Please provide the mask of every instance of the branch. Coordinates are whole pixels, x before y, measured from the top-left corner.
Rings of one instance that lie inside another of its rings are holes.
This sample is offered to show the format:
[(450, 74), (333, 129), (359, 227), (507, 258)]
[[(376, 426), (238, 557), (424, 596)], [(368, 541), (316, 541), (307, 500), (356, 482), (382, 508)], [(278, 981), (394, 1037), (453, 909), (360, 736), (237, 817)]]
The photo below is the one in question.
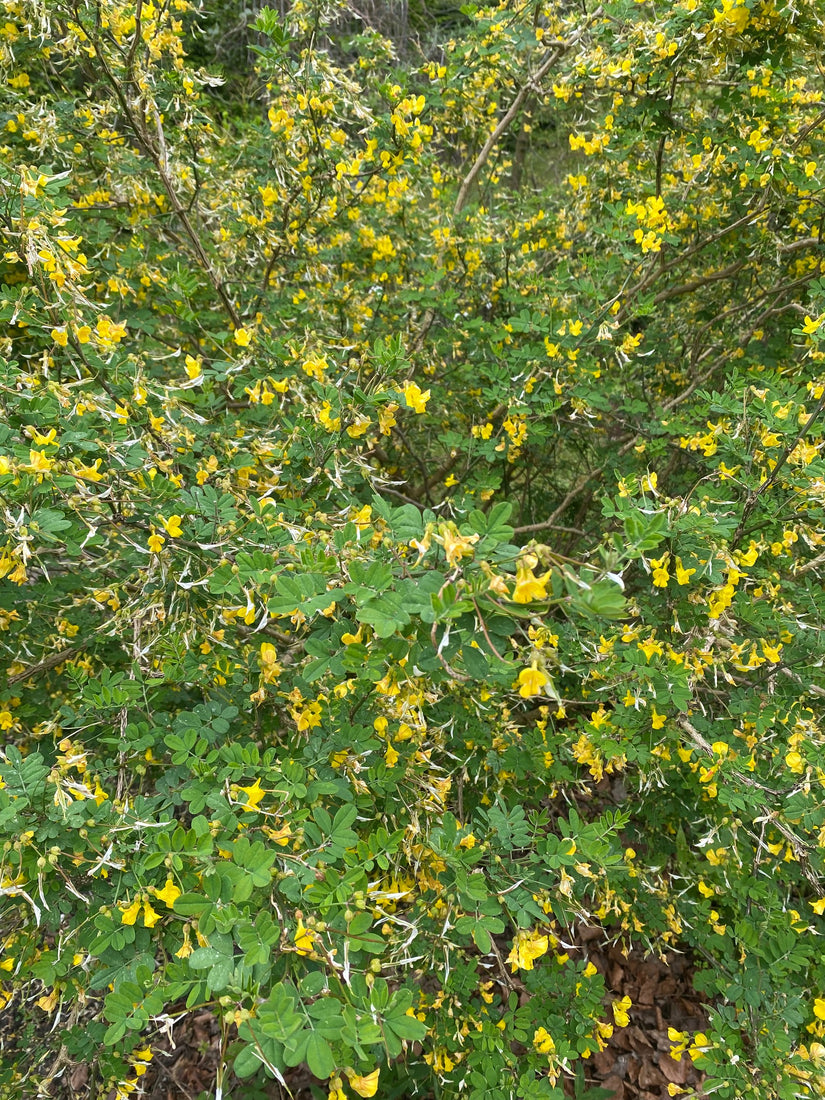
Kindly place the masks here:
[[(661, 277), (683, 264), (703, 250), (738, 229), (755, 222), (766, 207), (770, 191), (766, 186), (755, 207), (728, 225), (716, 231), (687, 249), (672, 260), (661, 266), (652, 265), (648, 272), (626, 294), (620, 295), (624, 304), (617, 317), (619, 324), (626, 318), (636, 297), (644, 292)], [(607, 305), (608, 307), (619, 298), (615, 297)]]
[(710, 283), (730, 278), (741, 270), (745, 265), (746, 261), (737, 261), (718, 271), (702, 276), (676, 287), (661, 291), (654, 299), (654, 304), (659, 304), (692, 292)]
[(805, 237), (779, 246), (779, 252), (784, 255), (811, 247), (822, 246), (824, 242), (821, 237)]
[(22, 671), (7, 677), (7, 683), (10, 685), (24, 682), (33, 677), (49, 670), (80, 652), (80, 647), (72, 646), (62, 649), (37, 663), (26, 667)]
[(530, 93), (536, 90), (540, 82), (550, 69), (584, 34), (592, 22), (601, 16), (603, 10), (601, 6), (588, 18), (586, 23), (565, 42), (559, 43), (554, 51), (546, 58), (533, 77), (529, 78), (519, 91), (510, 107), (492, 132), (460, 186), (453, 210), (454, 218), (459, 215), (465, 204), (470, 190), (494, 147), (518, 113)]
[(769, 478), (755, 490), (751, 492), (745, 504), (741, 519), (731, 541), (731, 547), (736, 547), (742, 535), (747, 521), (754, 509), (758, 500), (775, 482), (781, 470), (800, 441), (819, 416), (825, 406), (825, 392), (823, 392), (813, 411), (791, 441), (784, 449), (782, 454), (773, 469)]
[(144, 119), (139, 119), (107, 61), (99, 39), (95, 44), (97, 59), (116, 97), (137, 141), (147, 153), (157, 171), (164, 189), (168, 196), (175, 214), (181, 222), (194, 250), (198, 260), (218, 295), (234, 327), (239, 327), (241, 323), (240, 317), (235, 308), (203, 247), (200, 237), (195, 231), (173, 185), (168, 168), (168, 156), (159, 113), (155, 107), (155, 117), (157, 133), (157, 147), (152, 139), (145, 121), (145, 106), (141, 105)]
[[(676, 721), (678, 725), (686, 735), (692, 746), (706, 756), (714, 759), (718, 759), (711, 746), (706, 740), (685, 716), (679, 716)], [(737, 781), (750, 788), (760, 790), (768, 794), (778, 797), (787, 797), (791, 792), (770, 787), (742, 772), (736, 770), (730, 773)]]

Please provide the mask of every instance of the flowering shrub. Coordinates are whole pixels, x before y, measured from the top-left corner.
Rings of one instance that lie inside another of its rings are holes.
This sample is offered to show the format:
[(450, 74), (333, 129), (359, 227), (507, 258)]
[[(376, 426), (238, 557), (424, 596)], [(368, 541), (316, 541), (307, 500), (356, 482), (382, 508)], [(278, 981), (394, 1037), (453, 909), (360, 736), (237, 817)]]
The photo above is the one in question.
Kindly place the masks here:
[(595, 966), (569, 946), (580, 923), (653, 951), (691, 951), (710, 1014), (705, 1033), (672, 1032), (673, 1058), (691, 1057), (718, 1097), (817, 1097), (825, 1086), (825, 969), (816, 937), (825, 930), (823, 668), (825, 305), (822, 254), (820, 11), (815, 3), (608, 2), (586, 13), (563, 4), (470, 5), (403, 46), (332, 0), (296, 0), (283, 16), (265, 7), (248, 30), (251, 62), (223, 80), (208, 19), (196, 0), (4, 0), (0, 32), (2, 179), (0, 502), (6, 523), (0, 557), (0, 799), (2, 923), (0, 1001), (15, 1025), (0, 1062), (0, 1088), (10, 1095), (49, 1095), (75, 1061), (90, 1067), (90, 1095), (138, 1095), (158, 1037), (205, 1005), (221, 1019), (220, 1090), (234, 1073), (245, 1096), (303, 1063), (332, 1098), (379, 1095), (562, 1098), (564, 1082), (630, 1018), (629, 998), (611, 999)]

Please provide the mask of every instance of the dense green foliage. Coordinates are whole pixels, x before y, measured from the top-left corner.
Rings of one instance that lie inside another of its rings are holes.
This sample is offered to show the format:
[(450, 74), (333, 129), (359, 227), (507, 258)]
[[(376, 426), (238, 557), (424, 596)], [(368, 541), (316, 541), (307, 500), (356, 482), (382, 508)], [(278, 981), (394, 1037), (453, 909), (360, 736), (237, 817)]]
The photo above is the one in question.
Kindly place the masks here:
[(0, 116), (2, 135), (0, 421), (0, 664), (1, 1000), (11, 1022), (0, 1067), (2, 1096), (48, 1095), (74, 1061), (89, 1064), (91, 1095), (137, 1096), (156, 1039), (188, 1011), (207, 1004), (221, 1017), (223, 1068), (250, 1098), (303, 1062), (329, 1095), (560, 1099), (564, 1082), (629, 1016), (585, 956), (564, 951), (580, 923), (653, 951), (690, 951), (710, 1010), (707, 1032), (670, 1036), (718, 1097), (815, 1097), (825, 1088), (825, 736), (821, 727), (825, 556), (823, 188), (822, 8), (813, 0), (610, 0), (589, 12), (560, 2), (358, 12), (332, 0), (300, 0), (249, 19), (228, 2), (210, 15), (192, 0), (2, 0)]

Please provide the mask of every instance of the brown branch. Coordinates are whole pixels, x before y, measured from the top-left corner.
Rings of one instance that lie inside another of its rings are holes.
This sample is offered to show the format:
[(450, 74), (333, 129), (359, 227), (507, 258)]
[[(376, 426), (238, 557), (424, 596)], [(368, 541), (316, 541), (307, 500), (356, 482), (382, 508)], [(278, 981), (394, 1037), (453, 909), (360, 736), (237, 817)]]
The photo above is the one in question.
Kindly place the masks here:
[(812, 247), (822, 246), (824, 242), (821, 237), (805, 237), (779, 246), (779, 253), (786, 254)]
[[(686, 717), (680, 715), (676, 720), (678, 725), (687, 736), (688, 740), (694, 748), (706, 756), (715, 759), (719, 759), (713, 751), (712, 747)], [(754, 778), (738, 771), (733, 771), (731, 774), (737, 781), (750, 788), (759, 790), (771, 795), (777, 796), (788, 797), (792, 791), (778, 789), (767, 786)]]
[[(535, 532), (554, 528), (557, 519), (580, 493), (589, 487), (592, 482), (601, 478), (610, 464), (606, 462), (584, 476), (565, 496), (561, 502), (546, 520), (538, 523), (515, 529), (515, 533)], [(625, 454), (634, 446), (637, 437), (634, 433), (616, 453), (616, 457), (621, 457)]]
[(137, 85), (137, 82), (134, 77), (134, 62), (138, 45), (142, 37), (142, 16), (143, 0), (137, 0), (135, 11), (135, 24), (133, 36), (126, 62), (126, 68), (129, 75), (130, 83)]
[(51, 669), (80, 652), (80, 646), (70, 646), (58, 651), (38, 663), (28, 666), (22, 671), (7, 677), (7, 683), (10, 685), (24, 682), (33, 677)]
[(222, 302), (227, 313), (235, 327), (240, 327), (241, 320), (222, 282), (215, 271), (199, 237), (192, 225), (187, 211), (181, 202), (172, 182), (168, 166), (168, 154), (159, 111), (155, 110), (155, 120), (158, 139), (158, 152), (154, 152), (150, 142), (146, 145), (174, 211), (183, 226), (203, 269), (212, 283)]
[[(235, 328), (241, 325), (240, 317), (202, 245), (199, 235), (195, 232), (186, 210), (179, 198), (172, 182), (168, 167), (168, 155), (159, 112), (155, 108), (155, 117), (157, 136), (157, 146), (153, 140), (145, 119), (139, 118), (106, 60), (100, 40), (94, 43), (98, 62), (119, 103), (136, 139), (148, 155), (156, 170), (174, 211), (183, 226), (198, 260), (218, 295)], [(145, 117), (145, 105), (140, 105)]]
[(672, 299), (692, 292), (708, 284), (729, 278), (739, 272), (745, 266), (746, 260), (733, 263), (718, 271), (695, 279), (676, 287), (659, 292), (654, 299), (654, 304), (661, 304)]
[[(639, 294), (643, 293), (662, 276), (680, 266), (706, 248), (738, 229), (755, 221), (763, 211), (767, 203), (770, 191), (766, 186), (754, 209), (749, 211), (733, 222), (700, 241), (664, 265), (658, 266), (654, 265), (626, 294), (621, 296), (625, 303), (617, 316), (617, 320), (621, 323), (630, 311), (631, 303)], [(608, 308), (619, 297), (606, 304)]]
[(586, 23), (567, 40), (558, 44), (540, 66), (533, 77), (529, 78), (519, 91), (510, 107), (488, 138), (473, 164), (461, 183), (453, 211), (454, 218), (459, 215), (465, 204), (470, 190), (488, 158), (490, 153), (518, 113), (530, 93), (536, 91), (540, 82), (550, 69), (587, 31), (591, 23), (600, 17), (603, 10), (601, 6), (588, 18)]
[[(456, 453), (448, 458), (435, 473), (425, 480), (424, 491), (427, 493), (439, 483), (445, 476), (451, 472), (463, 456), (458, 450)], [(493, 409), (487, 418), (491, 421), (500, 415), (506, 409), (506, 405), (500, 403)]]
[(804, 139), (825, 120), (825, 111), (823, 111), (806, 127), (798, 134), (791, 148), (795, 150)]
[[(584, 35), (591, 23), (602, 15), (603, 9), (600, 5), (588, 18), (586, 23), (567, 40), (555, 44), (555, 49), (547, 56), (533, 76), (529, 78), (518, 92), (510, 107), (490, 135), (461, 183), (453, 208), (453, 219), (457, 218), (465, 205), (470, 191), (493, 149), (519, 112), (530, 94), (538, 90), (539, 83), (556, 62)], [(435, 318), (435, 308), (428, 307), (411, 347), (411, 353), (415, 354), (420, 350)], [(437, 269), (440, 265), (441, 256), (438, 256), (434, 265)]]
[(747, 521), (754, 509), (758, 500), (775, 482), (780, 472), (793, 452), (796, 446), (819, 416), (825, 406), (825, 391), (810, 415), (789, 444), (784, 448), (783, 452), (772, 471), (770, 477), (755, 490), (751, 492), (745, 504), (741, 519), (733, 536), (730, 546), (736, 547), (742, 535)]

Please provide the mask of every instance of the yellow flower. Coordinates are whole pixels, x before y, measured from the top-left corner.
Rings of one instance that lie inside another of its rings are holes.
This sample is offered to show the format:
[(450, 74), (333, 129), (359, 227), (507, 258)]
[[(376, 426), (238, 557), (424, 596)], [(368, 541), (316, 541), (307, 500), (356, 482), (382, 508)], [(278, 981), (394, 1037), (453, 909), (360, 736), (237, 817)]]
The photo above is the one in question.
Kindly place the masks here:
[(347, 427), (346, 431), (349, 436), (354, 439), (359, 438), (364, 435), (371, 425), (371, 420), (367, 417), (359, 414), (354, 422)]
[(277, 829), (267, 826), (263, 826), (263, 832), (278, 845), (282, 847), (288, 846), (293, 835), (290, 824), (286, 823)]
[(160, 553), (161, 550), (165, 542), (164, 538), (156, 533), (153, 533), (148, 540), (148, 548), (153, 553)]
[(654, 730), (661, 729), (665, 724), (667, 720), (667, 715), (658, 714), (654, 705), (652, 709), (651, 723)]
[[(302, 369), (310, 378), (314, 378), (320, 382), (324, 382), (325, 378), (325, 372), (329, 369), (329, 365), (325, 357), (309, 357), (302, 365)], [(336, 418), (338, 422), (340, 428), (340, 419)]]
[(181, 526), (182, 518), (180, 515), (174, 514), (167, 519), (161, 518), (161, 521), (168, 534), (172, 537), (178, 537), (182, 534), (182, 530)]
[(605, 709), (603, 704), (600, 704), (598, 710), (591, 712), (590, 721), (594, 728), (598, 730), (603, 726), (610, 726), (610, 721), (608, 713)]
[(532, 970), (534, 961), (548, 951), (549, 945), (548, 935), (542, 935), (537, 929), (528, 931), (524, 930), (518, 931), (507, 959), (514, 973), (517, 969)]
[(395, 766), (399, 758), (399, 754), (392, 744), (388, 743), (385, 754), (385, 762), (388, 768), (392, 768)]
[(823, 897), (814, 902), (810, 903), (812, 908), (817, 915), (823, 915), (825, 912), (825, 897)]
[(260, 655), (259, 659), (263, 678), (265, 682), (271, 682), (276, 681), (282, 669), (277, 660), (277, 651), (275, 645), (269, 642), (261, 642)]
[(546, 1054), (550, 1054), (554, 1053), (556, 1048), (553, 1038), (544, 1027), (541, 1027), (534, 1032), (533, 1041), (534, 1048), (540, 1053)]
[(41, 474), (50, 471), (54, 464), (54, 460), (47, 457), (43, 452), (32, 449), (30, 449), (30, 462), (25, 468), (35, 473)]
[(473, 547), (480, 537), (478, 534), (464, 536), (454, 529), (454, 525), (442, 525), (440, 533), (440, 540), (444, 549), (448, 564), (452, 568), (465, 556), (471, 556), (474, 552)]
[(184, 925), (184, 940), (182, 945), (176, 953), (175, 951), (175, 957), (182, 958), (186, 958), (193, 953), (193, 948), (190, 941), (189, 924)]
[(796, 751), (792, 750), (785, 755), (785, 763), (789, 770), (796, 774), (802, 774), (805, 770), (805, 762), (803, 757)]
[(637, 642), (637, 648), (641, 650), (645, 655), (648, 662), (653, 654), (662, 656), (663, 650), (663, 644), (651, 638), (643, 642)]
[(324, 401), (322, 406), (317, 415), (320, 422), (328, 432), (340, 431), (341, 423), (340, 417), (333, 417), (331, 414), (331, 405), (329, 401)]
[(368, 1074), (363, 1076), (356, 1075), (351, 1072), (347, 1072), (349, 1083), (352, 1090), (362, 1097), (366, 1098), (373, 1097), (377, 1091), (380, 1072), (380, 1066)]
[(520, 685), (519, 690), (520, 697), (528, 698), (541, 693), (544, 686), (548, 683), (549, 679), (546, 673), (541, 670), (531, 667), (520, 671), (518, 679)]
[(615, 1022), (618, 1027), (626, 1027), (629, 1023), (629, 1011), (632, 1003), (629, 996), (625, 996), (621, 1000), (613, 1001), (612, 1006), (613, 1014)]
[(656, 493), (658, 481), (658, 476), (656, 472), (650, 472), (641, 479), (641, 488), (643, 492), (649, 492)]
[(710, 1044), (707, 1036), (701, 1032), (696, 1032), (693, 1037), (693, 1041), (688, 1051), (691, 1060), (695, 1062), (703, 1054), (705, 1050), (710, 1049)]
[(372, 507), (368, 504), (362, 507), (351, 515), (350, 518), (355, 524), (359, 531), (366, 530), (370, 524), (372, 519)]
[(101, 458), (95, 459), (94, 466), (87, 466), (79, 465), (73, 471), (75, 477), (83, 480), (87, 480), (97, 482), (103, 479), (105, 475), (99, 473), (99, 469), (102, 462)]
[(241, 347), (246, 347), (250, 345), (251, 341), (251, 334), (247, 329), (240, 327), (234, 331), (234, 340), (237, 345)]
[(181, 891), (174, 883), (170, 875), (167, 879), (165, 885), (162, 890), (153, 889), (155, 896), (170, 908), (172, 908), (176, 899), (181, 895)]
[(512, 597), (513, 602), (524, 604), (547, 598), (546, 585), (551, 573), (546, 573), (541, 577), (536, 577), (532, 570), (532, 564), (535, 564), (535, 558), (529, 557), (518, 562), (516, 569), (516, 582)]
[(782, 644), (777, 642), (774, 646), (763, 640), (761, 643), (763, 654), (770, 662), (775, 664), (781, 662), (781, 654)]
[(803, 333), (810, 336), (819, 330), (825, 320), (825, 314), (816, 319), (814, 319), (806, 315), (802, 329)]
[(128, 925), (134, 925), (141, 907), (140, 897), (138, 896), (129, 907), (122, 910), (121, 919), (121, 923)]
[(747, 26), (750, 20), (750, 11), (745, 5), (734, 5), (733, 0), (723, 0), (722, 10), (715, 9), (713, 21), (715, 25), (721, 29), (726, 36), (741, 34)]
[(410, 381), (406, 385), (403, 391), (406, 405), (414, 410), (417, 415), (425, 412), (426, 404), (430, 397), (430, 390), (422, 392), (418, 385), (414, 382)]
[(304, 956), (308, 955), (312, 952), (315, 933), (305, 927), (302, 920), (299, 919), (294, 936), (294, 941), (296, 948), (297, 954)]
[(62, 347), (66, 347), (68, 342), (68, 335), (65, 327), (60, 327), (51, 329), (51, 337), (58, 346)]
[(145, 899), (143, 907), (143, 916), (144, 926), (147, 928), (151, 928), (157, 923), (161, 916), (152, 907), (148, 899)]
[(683, 567), (680, 557), (677, 556), (675, 560), (676, 566), (676, 580), (679, 585), (684, 585), (688, 584), (691, 576), (696, 572), (695, 568), (691, 569), (687, 569)]
[(257, 777), (253, 785), (246, 787), (241, 787), (238, 789), (247, 795), (247, 803), (241, 808), (245, 811), (251, 812), (257, 809), (258, 805), (266, 794), (266, 790), (260, 787), (260, 779)]
[(814, 1002), (813, 1010), (816, 1017), (821, 1020), (825, 1020), (825, 998), (817, 997)]
[(59, 998), (57, 989), (55, 986), (48, 995), (44, 995), (37, 999), (35, 1003), (38, 1007), (47, 1012), (51, 1012), (56, 1008)]

